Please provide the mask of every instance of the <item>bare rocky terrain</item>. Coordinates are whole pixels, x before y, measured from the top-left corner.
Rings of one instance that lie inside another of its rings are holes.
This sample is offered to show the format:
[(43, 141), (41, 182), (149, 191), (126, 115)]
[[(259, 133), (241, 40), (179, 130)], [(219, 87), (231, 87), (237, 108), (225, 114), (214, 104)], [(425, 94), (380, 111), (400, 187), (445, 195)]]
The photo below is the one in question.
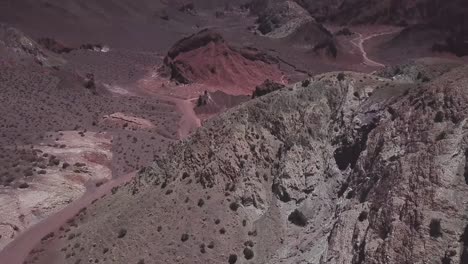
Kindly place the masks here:
[(336, 72), (315, 76), (306, 82), (301, 82), (251, 101), (210, 120), (187, 139), (172, 146), (164, 156), (139, 174), (131, 183), (121, 187), (82, 211), (57, 232), (42, 241), (30, 256), (28, 263), (74, 263), (87, 260), (94, 262), (141, 263), (304, 263), (428, 263), (465, 263), (465, 246), (463, 238), (465, 232), (465, 149), (463, 132), (464, 106), (462, 94), (466, 81), (466, 66), (457, 66), (429, 82), (397, 81), (372, 75), (348, 72)]
[(134, 0), (86, 2), (73, 0), (22, 0), (0, 2), (0, 217), (0, 263), (17, 264), (144, 263), (352, 263), (440, 263), (445, 264), (468, 263), (467, 181), (467, 145), (465, 137), (467, 69), (465, 3), (461, 1), (374, 1), (346, 0), (326, 1), (228, 0), (164, 1)]

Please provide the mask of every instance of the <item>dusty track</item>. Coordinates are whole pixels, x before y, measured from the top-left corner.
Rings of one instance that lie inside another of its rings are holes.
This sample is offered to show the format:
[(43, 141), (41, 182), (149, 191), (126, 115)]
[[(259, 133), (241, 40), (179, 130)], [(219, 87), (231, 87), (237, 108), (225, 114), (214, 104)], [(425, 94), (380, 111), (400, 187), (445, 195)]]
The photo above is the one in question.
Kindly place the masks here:
[(89, 189), (86, 194), (55, 214), (48, 217), (44, 220), (26, 231), (4, 248), (0, 253), (0, 263), (17, 264), (22, 264), (30, 252), (41, 240), (44, 237), (50, 233), (56, 231), (61, 226), (65, 224), (67, 220), (73, 218), (81, 209), (90, 205), (94, 200), (110, 193), (113, 187), (119, 186), (128, 182), (137, 174), (135, 173), (131, 173), (124, 176), (112, 180), (98, 188), (94, 189)]
[(178, 130), (178, 134), (180, 139), (184, 139), (185, 138), (195, 129), (201, 126), (201, 122), (200, 120), (196, 115), (194, 111), (192, 102), (189, 100), (173, 99), (182, 115)]
[(385, 67), (386, 65), (376, 61), (369, 58), (366, 49), (365, 51), (364, 43), (369, 40), (376, 37), (393, 34), (399, 31), (399, 29), (398, 29), (386, 32), (375, 33), (365, 37), (361, 33), (357, 33), (358, 37), (352, 40), (350, 42), (358, 48), (359, 48), (363, 58), (363, 63), (368, 66), (375, 67)]

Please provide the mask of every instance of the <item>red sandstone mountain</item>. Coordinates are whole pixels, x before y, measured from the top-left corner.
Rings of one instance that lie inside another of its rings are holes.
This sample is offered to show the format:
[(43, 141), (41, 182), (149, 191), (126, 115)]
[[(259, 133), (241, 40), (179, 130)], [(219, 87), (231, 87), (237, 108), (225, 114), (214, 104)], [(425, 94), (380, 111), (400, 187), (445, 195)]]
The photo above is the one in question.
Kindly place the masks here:
[(213, 86), (226, 87), (232, 87), (252, 90), (266, 79), (281, 81), (282, 75), (274, 59), (255, 49), (249, 48), (238, 49), (231, 46), (226, 42), (220, 34), (212, 30), (207, 29), (183, 39), (176, 43), (169, 51), (164, 60), (164, 64), (161, 71), (172, 80), (182, 84), (199, 83)]

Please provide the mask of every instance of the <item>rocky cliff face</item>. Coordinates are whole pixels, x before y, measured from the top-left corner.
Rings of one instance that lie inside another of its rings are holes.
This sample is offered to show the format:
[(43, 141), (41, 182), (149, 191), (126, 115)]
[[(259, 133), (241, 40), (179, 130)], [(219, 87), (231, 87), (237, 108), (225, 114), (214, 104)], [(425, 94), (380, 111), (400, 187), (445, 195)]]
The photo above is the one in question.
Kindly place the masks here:
[(467, 67), (454, 68), (428, 82), (396, 81), (376, 76), (349, 72), (324, 74), (248, 102), (209, 121), (192, 136), (173, 146), (165, 156), (155, 162), (153, 166), (142, 171), (132, 183), (117, 189), (81, 212), (51, 238), (46, 238), (30, 257), (30, 263), (74, 263), (82, 261), (124, 263), (374, 263), (464, 263), (468, 262), (467, 215), (466, 131)]

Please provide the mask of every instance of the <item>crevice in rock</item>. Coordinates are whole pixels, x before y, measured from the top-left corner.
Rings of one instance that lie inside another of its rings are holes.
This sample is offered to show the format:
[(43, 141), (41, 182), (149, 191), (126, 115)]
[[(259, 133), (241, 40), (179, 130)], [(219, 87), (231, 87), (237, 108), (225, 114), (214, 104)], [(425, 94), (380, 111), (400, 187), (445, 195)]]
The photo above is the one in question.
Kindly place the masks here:
[(435, 237), (435, 238), (443, 236), (442, 235), (441, 220), (439, 219), (432, 219), (429, 226), (430, 230), (430, 233), (431, 237)]
[(346, 191), (349, 186), (349, 182), (347, 180), (346, 182), (342, 184), (338, 192), (338, 197), (342, 197), (343, 195)]
[(292, 200), (290, 196), (285, 187), (280, 184), (280, 183), (277, 182), (272, 184), (272, 191), (280, 201), (284, 202), (288, 202)]
[(355, 138), (354, 142), (350, 142), (345, 139), (342, 142), (341, 146), (335, 150), (334, 155), (335, 160), (337, 165), (340, 170), (346, 170), (350, 166), (353, 170), (359, 158), (361, 153), (367, 146), (368, 136), (372, 130), (376, 128), (378, 120), (372, 120), (374, 121), (362, 127), (359, 132), (357, 137)]
[[(360, 241), (359, 245), (355, 244), (353, 258), (351, 263), (354, 264), (361, 264), (365, 262), (366, 256), (366, 251), (365, 253), (366, 245), (366, 239), (369, 229), (369, 227), (368, 227), (365, 232), (364, 236), (363, 236), (361, 241)], [(357, 239), (357, 237), (356, 236), (353, 240)]]
[(461, 237), (460, 240), (463, 244), (461, 251), (460, 262), (461, 263), (468, 263), (468, 225), (466, 225), (464, 231), (464, 232)]
[(465, 162), (464, 175), (465, 183), (468, 184), (468, 149), (466, 149), (465, 152)]

